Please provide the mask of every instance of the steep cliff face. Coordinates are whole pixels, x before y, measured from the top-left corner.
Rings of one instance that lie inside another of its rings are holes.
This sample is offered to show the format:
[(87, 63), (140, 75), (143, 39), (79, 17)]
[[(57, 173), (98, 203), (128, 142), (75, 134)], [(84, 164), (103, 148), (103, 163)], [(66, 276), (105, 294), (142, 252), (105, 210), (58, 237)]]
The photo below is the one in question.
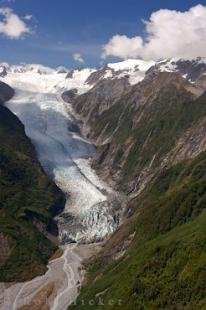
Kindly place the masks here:
[(84, 125), (88, 126), (89, 125), (90, 127), (95, 126), (96, 121), (99, 116), (101, 116), (104, 111), (106, 111), (112, 107), (118, 99), (120, 99), (123, 94), (130, 88), (130, 85), (127, 78), (121, 78), (119, 79), (112, 79), (114, 80), (106, 79), (100, 80), (91, 90), (84, 94), (78, 97), (75, 101), (75, 107), (76, 111), (84, 117)]
[[(81, 114), (86, 122), (91, 128), (89, 135), (98, 146), (98, 150), (96, 158), (94, 162), (94, 167), (99, 170), (104, 178), (113, 180), (116, 185), (128, 193), (138, 193), (157, 170), (162, 167), (163, 162), (167, 162), (167, 155), (175, 146), (177, 142), (188, 129), (205, 116), (205, 94), (179, 74), (175, 72), (149, 72), (143, 81), (133, 86), (124, 87), (121, 92), (115, 92), (111, 94), (111, 85), (115, 85), (117, 80), (119, 84), (121, 79), (105, 82), (109, 85), (109, 91), (101, 88), (101, 84), (97, 83), (89, 92), (77, 98), (74, 105), (77, 112)], [(206, 144), (202, 143), (201, 150), (204, 150)]]
[[(204, 283), (206, 230), (204, 225), (205, 217), (205, 178), (206, 142), (205, 138), (206, 124), (205, 60), (199, 58), (193, 61), (173, 60), (162, 62), (150, 67), (143, 80), (134, 85), (130, 85), (123, 90), (120, 96), (114, 99), (112, 94), (98, 88), (99, 82), (87, 93), (77, 98), (74, 104), (75, 109), (87, 123), (90, 138), (97, 144), (97, 155), (93, 164), (101, 176), (112, 182), (113, 186), (127, 194), (129, 202), (124, 214), (124, 222), (105, 244), (100, 254), (88, 266), (87, 285), (82, 290), (76, 306), (70, 307), (76, 309), (90, 309), (89, 301), (104, 308), (121, 309), (201, 309), (205, 303), (205, 287)], [(100, 100), (95, 100), (100, 92), (102, 96)], [(106, 99), (106, 93), (111, 101)]]
[(0, 109), (0, 139), (1, 143), (0, 150), (0, 172), (1, 176), (0, 185), (0, 245), (1, 249), (0, 260), (0, 281), (20, 281), (29, 279), (45, 271), (48, 258), (49, 258), (57, 247), (45, 236), (48, 235), (47, 230), (55, 234), (56, 230), (52, 217), (58, 213), (64, 206), (64, 198), (61, 192), (56, 186), (44, 173), (37, 160), (35, 151), (30, 141), (25, 134), (24, 127), (17, 117), (10, 112), (7, 108), (2, 105), (5, 100), (9, 100), (13, 94), (13, 89), (1, 82), (0, 85), (0, 96), (1, 100)]

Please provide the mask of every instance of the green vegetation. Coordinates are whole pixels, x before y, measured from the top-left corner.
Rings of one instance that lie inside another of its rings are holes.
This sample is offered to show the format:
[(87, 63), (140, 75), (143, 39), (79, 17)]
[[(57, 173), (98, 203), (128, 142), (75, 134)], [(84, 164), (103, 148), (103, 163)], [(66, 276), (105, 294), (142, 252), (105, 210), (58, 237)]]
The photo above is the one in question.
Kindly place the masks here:
[[(159, 166), (162, 160), (165, 156), (175, 145), (177, 141), (185, 131), (202, 118), (206, 116), (206, 107), (205, 103), (206, 97), (206, 93), (194, 101), (190, 93), (183, 88), (178, 88), (172, 84), (166, 87), (162, 87), (153, 99), (149, 98), (149, 102), (139, 106), (135, 107), (134, 99), (134, 95), (129, 93), (124, 96), (110, 108), (96, 118), (92, 127), (92, 134), (95, 139), (103, 132), (104, 139), (111, 137), (112, 153), (111, 159), (115, 164), (116, 156), (115, 151), (118, 152), (120, 146), (123, 150), (127, 150), (129, 144), (132, 146), (126, 159), (123, 164), (120, 183), (121, 189), (125, 190), (130, 181), (134, 180), (144, 168), (150, 166), (151, 162), (153, 169)], [(101, 154), (101, 149), (98, 150)], [(121, 161), (118, 155), (118, 160)]]
[[(191, 99), (190, 95), (184, 90), (178, 90), (174, 85), (169, 88), (162, 89), (151, 105), (149, 103), (145, 108), (141, 118), (135, 127), (133, 133), (134, 144), (127, 159), (124, 169), (125, 176), (130, 178), (133, 175), (134, 167), (136, 172), (141, 171), (142, 168), (150, 164), (155, 154), (155, 158), (153, 162), (153, 167), (158, 166), (163, 158), (174, 146), (177, 140), (184, 132), (201, 118), (205, 116), (206, 114), (205, 95), (195, 101)], [(142, 110), (138, 113), (141, 114)]]
[[(133, 215), (127, 224), (122, 226), (116, 234), (106, 245), (102, 252), (88, 268), (87, 285), (82, 289), (76, 305), (69, 308), (74, 309), (88, 309), (92, 308), (136, 310), (141, 309), (205, 309), (206, 301), (206, 288), (205, 284), (206, 274), (206, 213), (205, 209), (206, 201), (206, 153), (202, 153), (197, 158), (183, 162), (162, 172), (153, 179), (141, 196), (135, 199), (130, 206), (133, 210)], [(121, 244), (121, 240), (116, 241), (117, 235), (123, 235), (123, 243), (134, 233), (135, 233), (127, 251), (120, 258), (113, 259), (113, 249), (116, 245), (115, 241)]]
[(64, 204), (64, 198), (61, 192), (49, 178), (43, 172), (36, 159), (35, 151), (30, 141), (25, 135), (24, 128), (20, 121), (7, 108), (0, 105), (0, 176), (0, 232), (1, 236), (0, 245), (3, 253), (5, 243), (9, 243), (9, 248), (4, 256), (0, 254), (0, 281), (21, 281), (30, 279), (35, 276), (45, 272), (48, 259), (56, 249), (56, 246), (43, 235), (40, 231), (40, 227), (46, 227), (51, 226), (52, 218)]
[[(189, 129), (188, 133), (206, 118), (206, 92), (196, 99), (188, 90), (189, 84), (179, 76), (172, 73), (149, 74), (139, 85), (135, 85), (117, 101), (101, 113), (92, 114), (95, 100), (85, 94), (80, 107), (79, 112), (89, 113), (91, 129), (91, 135), (97, 142), (106, 141), (103, 145), (99, 146), (97, 159), (94, 165), (100, 172), (104, 171), (112, 177), (118, 189), (128, 193), (135, 193), (147, 178), (154, 174), (153, 178), (139, 196), (130, 201), (126, 212), (127, 216), (123, 224), (106, 243), (98, 256), (86, 264), (88, 272), (85, 285), (81, 291), (76, 305), (69, 307), (73, 309), (124, 309), (128, 310), (153, 309), (189, 310), (206, 309), (206, 222), (206, 153), (202, 153), (196, 158), (182, 162), (170, 168), (162, 170), (161, 163)], [(202, 132), (192, 144), (195, 138), (191, 137), (190, 143), (194, 149), (198, 142), (201, 146), (205, 128), (201, 126)], [(95, 88), (90, 91), (95, 99), (99, 92)], [(86, 100), (91, 109), (83, 107)], [(101, 105), (105, 107), (106, 100), (104, 98)], [(184, 155), (184, 145), (182, 149)]]

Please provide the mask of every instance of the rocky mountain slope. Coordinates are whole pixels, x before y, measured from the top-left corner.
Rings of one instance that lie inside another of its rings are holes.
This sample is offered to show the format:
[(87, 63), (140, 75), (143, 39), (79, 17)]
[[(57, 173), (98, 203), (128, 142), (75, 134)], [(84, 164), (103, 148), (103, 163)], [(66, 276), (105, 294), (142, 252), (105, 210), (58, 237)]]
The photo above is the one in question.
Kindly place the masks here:
[(0, 257), (0, 281), (6, 282), (27, 280), (45, 272), (48, 259), (56, 249), (56, 245), (47, 238), (48, 230), (52, 235), (57, 235), (56, 226), (52, 219), (64, 206), (64, 196), (52, 181), (47, 177), (38, 163), (35, 150), (30, 141), (25, 134), (24, 127), (17, 117), (2, 104), (13, 96), (14, 90), (4, 83), (0, 81), (0, 139), (1, 143), (0, 150), (0, 172), (1, 176), (0, 185), (0, 246), (1, 250)]
[[(90, 309), (89, 301), (92, 300), (96, 306), (100, 302), (102, 308), (108, 309), (108, 304), (111, 309), (202, 309), (206, 303), (204, 282), (206, 262), (205, 255), (205, 195), (206, 177), (204, 163), (206, 159), (205, 151), (206, 113), (206, 89), (205, 85), (206, 67), (205, 59), (198, 58), (192, 61), (174, 59), (152, 64), (143, 73), (135, 67), (118, 71), (118, 75), (105, 73), (108, 69), (103, 68), (91, 74), (87, 81), (89, 83), (93, 82), (93, 87), (83, 94), (76, 97), (72, 105), (83, 121), (83, 130), (97, 145), (97, 155), (92, 164), (104, 179), (110, 181), (115, 188), (127, 194), (129, 202), (124, 215), (124, 222), (104, 246), (102, 251), (88, 267), (87, 285), (83, 288), (76, 305), (71, 309)], [(130, 72), (141, 75), (137, 83), (132, 84)], [(84, 306), (80, 303), (84, 299)]]
[[(94, 166), (108, 180), (112, 178), (116, 185), (128, 193), (132, 193), (136, 192), (143, 187), (146, 180), (151, 178), (154, 173), (157, 169), (162, 167), (164, 161), (166, 165), (168, 152), (173, 148), (179, 139), (181, 140), (186, 130), (205, 115), (205, 110), (204, 99), (205, 101), (204, 87), (199, 87), (197, 80), (205, 74), (201, 71), (196, 80), (192, 82), (185, 78), (185, 70), (184, 77), (172, 67), (170, 62), (170, 72), (167, 66), (164, 72), (163, 69), (167, 65), (157, 64), (148, 70), (144, 79), (140, 82), (132, 86), (129, 83), (127, 78), (109, 79), (103, 79), (97, 83), (92, 89), (77, 98), (74, 104), (76, 111), (82, 116), (87, 127), (91, 127), (89, 133), (89, 137), (99, 146), (98, 153)], [(204, 61), (202, 65), (206, 72), (206, 69)], [(201, 145), (201, 151), (204, 145)]]

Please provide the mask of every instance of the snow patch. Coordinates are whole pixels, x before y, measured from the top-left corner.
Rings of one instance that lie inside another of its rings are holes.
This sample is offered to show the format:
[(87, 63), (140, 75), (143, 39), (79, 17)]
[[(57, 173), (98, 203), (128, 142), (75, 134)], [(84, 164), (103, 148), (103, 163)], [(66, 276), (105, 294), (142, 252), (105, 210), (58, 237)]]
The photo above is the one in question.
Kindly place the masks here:
[(63, 88), (66, 90), (69, 90), (75, 88), (78, 90), (78, 94), (82, 94), (88, 91), (92, 86), (92, 85), (87, 84), (86, 81), (91, 74), (97, 70), (94, 69), (86, 68), (84, 69), (78, 70), (74, 70), (71, 78), (67, 78), (60, 83), (59, 82), (58, 87)]
[(113, 70), (115, 71), (115, 76), (114, 74), (113, 78), (121, 78), (127, 76), (128, 76), (129, 79), (129, 83), (132, 85), (136, 84), (143, 80), (145, 76), (147, 70), (152, 67), (156, 63), (153, 61), (146, 61), (135, 59), (129, 59), (124, 61), (115, 63), (109, 63), (107, 66)]

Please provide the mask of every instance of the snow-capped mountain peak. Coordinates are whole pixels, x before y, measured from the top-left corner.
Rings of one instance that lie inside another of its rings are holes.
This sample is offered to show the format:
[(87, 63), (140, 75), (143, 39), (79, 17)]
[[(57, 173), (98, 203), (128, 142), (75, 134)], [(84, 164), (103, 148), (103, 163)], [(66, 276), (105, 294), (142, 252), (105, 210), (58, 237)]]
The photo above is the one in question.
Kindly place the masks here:
[[(76, 89), (77, 93), (80, 94), (87, 92), (89, 90), (101, 80), (127, 79), (130, 85), (136, 84), (143, 80), (146, 75), (150, 72), (156, 71), (161, 72), (179, 72), (183, 77), (192, 82), (194, 82), (202, 77), (206, 72), (206, 58), (201, 58), (199, 57), (193, 60), (180, 59), (176, 58), (168, 59), (157, 62), (153, 61), (146, 61), (138, 59), (130, 59), (114, 63), (109, 63), (99, 68), (85, 68), (72, 70), (68, 70), (64, 67), (58, 67), (55, 69), (38, 64), (30, 64), (10, 65), (7, 63), (0, 63), (0, 77), (4, 78), (11, 75), (18, 80), (19, 78), (18, 74), (24, 73), (24, 78), (32, 80), (36, 80), (40, 83), (45, 83), (45, 91), (52, 91), (52, 89), (65, 90)], [(38, 78), (41, 74), (41, 80)]]
[(9, 73), (34, 73), (48, 75), (46, 74), (62, 73), (66, 73), (69, 71), (64, 67), (59, 67), (55, 69), (39, 64), (30, 64), (22, 63), (18, 65), (10, 65), (7, 63), (0, 63), (0, 75), (4, 70), (4, 73), (8, 74)]
[(156, 63), (153, 61), (146, 61), (139, 59), (130, 59), (119, 62), (113, 63), (108, 63), (108, 67), (113, 69), (116, 71), (124, 71), (122, 70), (128, 71), (132, 71), (136, 69), (137, 70), (143, 71), (147, 71), (150, 67), (154, 65)]

